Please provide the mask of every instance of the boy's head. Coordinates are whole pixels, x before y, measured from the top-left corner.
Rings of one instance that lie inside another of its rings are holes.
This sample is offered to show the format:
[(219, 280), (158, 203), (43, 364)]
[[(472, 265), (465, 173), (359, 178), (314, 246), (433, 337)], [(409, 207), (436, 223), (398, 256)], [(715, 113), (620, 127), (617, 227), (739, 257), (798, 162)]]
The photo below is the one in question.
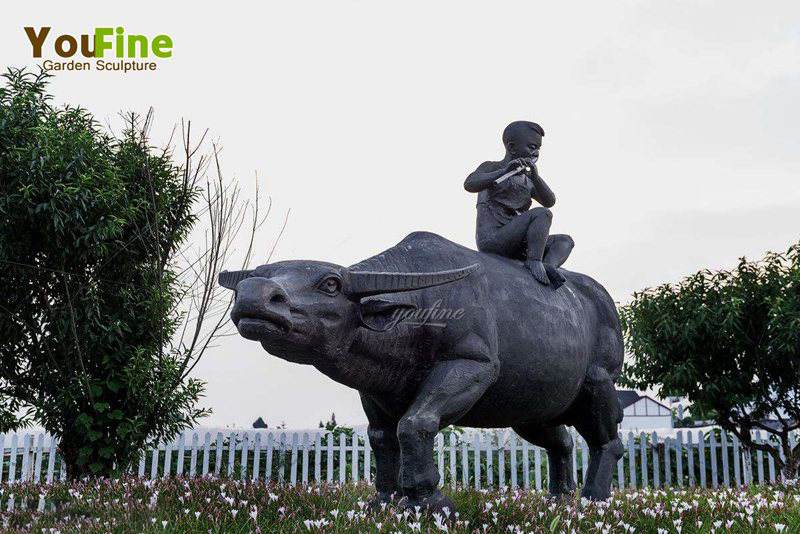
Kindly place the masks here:
[(505, 129), (502, 136), (502, 140), (506, 148), (507, 153), (513, 158), (528, 157), (537, 157), (542, 143), (542, 139), (544, 135), (544, 130), (540, 125), (533, 122), (525, 121), (516, 121), (509, 124)]

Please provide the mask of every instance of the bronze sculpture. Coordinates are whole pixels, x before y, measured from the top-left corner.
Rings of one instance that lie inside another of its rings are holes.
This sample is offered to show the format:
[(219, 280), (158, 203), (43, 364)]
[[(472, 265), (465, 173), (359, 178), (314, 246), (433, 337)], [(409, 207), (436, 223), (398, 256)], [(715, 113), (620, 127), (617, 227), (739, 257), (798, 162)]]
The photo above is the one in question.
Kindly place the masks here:
[[(614, 302), (601, 285), (585, 275), (559, 270), (566, 282), (560, 290), (536, 282), (521, 261), (467, 249), (432, 233), (416, 232), (384, 252), (348, 268), (319, 261), (287, 261), (264, 265), (252, 270), (220, 273), (220, 284), (236, 291), (232, 319), (242, 337), (260, 342), (269, 353), (289, 361), (312, 365), (333, 379), (358, 390), (369, 422), (368, 436), (376, 459), (376, 504), (402, 495), (402, 506), (422, 506), (434, 511), (453, 510), (452, 502), (437, 489), (439, 474), (432, 455), (436, 432), (450, 424), (489, 428), (510, 426), (525, 439), (548, 450), (551, 494), (569, 494), (575, 487), (571, 469), (573, 443), (565, 425), (573, 425), (589, 444), (590, 460), (583, 496), (602, 500), (609, 496), (612, 473), (624, 449), (616, 431), (622, 416), (614, 385), (623, 361), (623, 345)], [(463, 312), (439, 325), (416, 325), (394, 321), (398, 310), (424, 309), (439, 301)]]

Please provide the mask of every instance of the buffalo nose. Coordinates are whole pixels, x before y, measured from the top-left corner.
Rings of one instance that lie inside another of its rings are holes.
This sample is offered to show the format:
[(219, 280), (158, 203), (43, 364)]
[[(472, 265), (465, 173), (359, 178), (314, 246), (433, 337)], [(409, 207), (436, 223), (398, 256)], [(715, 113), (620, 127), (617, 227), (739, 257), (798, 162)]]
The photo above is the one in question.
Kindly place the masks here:
[(244, 295), (264, 303), (275, 304), (285, 304), (288, 300), (288, 296), (281, 286), (275, 282), (266, 278), (254, 277), (243, 279), (237, 286), (237, 294)]
[(270, 279), (258, 277), (249, 277), (239, 282), (236, 287), (236, 299), (232, 315), (234, 321), (244, 315), (257, 315), (261, 312), (268, 310), (282, 314), (288, 312), (288, 296), (281, 286)]

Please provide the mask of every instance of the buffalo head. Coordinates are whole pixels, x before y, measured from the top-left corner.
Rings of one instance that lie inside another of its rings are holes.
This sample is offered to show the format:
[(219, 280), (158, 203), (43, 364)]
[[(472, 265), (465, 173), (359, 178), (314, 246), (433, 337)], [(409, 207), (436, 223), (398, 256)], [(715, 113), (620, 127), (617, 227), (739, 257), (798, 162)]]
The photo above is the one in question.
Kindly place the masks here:
[(225, 271), (219, 274), (219, 284), (236, 292), (231, 315), (232, 320), (243, 337), (260, 342), (271, 353), (292, 361), (312, 363), (322, 354), (337, 354), (347, 349), (360, 328), (382, 331), (394, 325), (392, 317), (398, 310), (413, 308), (413, 304), (390, 301), (376, 296), (409, 291), (446, 284), (463, 278), (478, 268), (477, 263), (461, 269), (423, 273), (396, 273), (353, 270), (333, 264), (315, 261), (285, 261), (263, 265), (251, 270), (239, 271)]

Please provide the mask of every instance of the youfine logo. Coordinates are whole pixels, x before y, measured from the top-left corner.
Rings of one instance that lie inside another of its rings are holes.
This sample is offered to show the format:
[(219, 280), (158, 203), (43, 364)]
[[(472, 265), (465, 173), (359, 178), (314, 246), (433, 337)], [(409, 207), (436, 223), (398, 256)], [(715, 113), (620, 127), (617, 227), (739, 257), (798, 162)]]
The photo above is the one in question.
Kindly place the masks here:
[(169, 35), (161, 34), (150, 37), (138, 34), (127, 34), (124, 27), (98, 27), (90, 34), (75, 35), (67, 34), (52, 36), (52, 27), (46, 26), (37, 28), (28, 26), (23, 29), (30, 43), (33, 57), (37, 59), (53, 54), (61, 59), (46, 58), (42, 62), (42, 67), (49, 71), (85, 71), (92, 70), (127, 73), (137, 71), (155, 71), (158, 67), (158, 61), (171, 58), (173, 54), (173, 40)]

